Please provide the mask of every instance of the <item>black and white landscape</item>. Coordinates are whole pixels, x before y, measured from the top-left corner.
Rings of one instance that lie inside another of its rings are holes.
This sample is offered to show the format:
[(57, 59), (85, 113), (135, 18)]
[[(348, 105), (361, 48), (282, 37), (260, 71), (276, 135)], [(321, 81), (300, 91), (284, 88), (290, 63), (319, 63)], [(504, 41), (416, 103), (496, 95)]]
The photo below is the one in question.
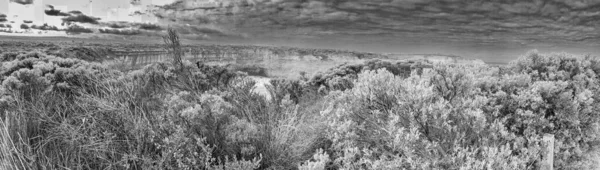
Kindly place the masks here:
[(0, 170), (59, 169), (197, 169), (248, 170), (252, 169), (345, 170), (407, 169), (412, 170), (447, 169), (475, 170), (492, 169), (600, 169), (600, 48), (600, 1), (584, 0), (275, 0), (0, 0)]

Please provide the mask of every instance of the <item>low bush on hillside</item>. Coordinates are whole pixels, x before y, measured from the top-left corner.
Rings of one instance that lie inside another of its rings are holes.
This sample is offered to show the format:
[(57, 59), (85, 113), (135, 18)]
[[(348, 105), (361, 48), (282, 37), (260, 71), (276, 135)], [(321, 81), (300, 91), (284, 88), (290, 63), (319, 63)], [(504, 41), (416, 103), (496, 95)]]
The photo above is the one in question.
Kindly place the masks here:
[[(77, 59), (56, 57), (37, 52), (23, 54), (3, 53), (0, 71), (0, 162), (0, 169), (34, 169), (42, 167), (50, 169), (308, 169), (539, 169), (545, 146), (541, 141), (543, 134), (555, 134), (555, 146), (554, 169), (594, 169), (598, 162), (591, 156), (598, 152), (600, 141), (600, 116), (596, 112), (599, 108), (600, 89), (597, 74), (600, 70), (600, 60), (593, 58), (575, 58), (565, 54), (547, 55), (531, 53), (504, 67), (491, 67), (483, 65), (437, 65), (427, 72), (405, 76), (401, 70), (404, 66), (375, 61), (356, 66), (347, 65), (334, 68), (331, 72), (300, 80), (272, 80), (268, 87), (269, 99), (254, 92), (255, 83), (244, 74), (238, 74), (224, 67), (185, 62), (177, 66), (166, 63), (156, 63), (128, 73), (112, 70), (98, 64)], [(342, 77), (349, 85), (330, 85), (336, 77)], [(320, 90), (314, 85), (327, 86), (328, 90)]]
[(247, 75), (255, 76), (268, 77), (267, 70), (266, 68), (261, 67), (254, 65), (230, 65), (232, 66), (228, 66), (234, 71), (239, 71), (249, 74)]
[(358, 74), (364, 71), (371, 70), (385, 69), (395, 75), (400, 76), (406, 77), (410, 75), (411, 65), (404, 63), (400, 62), (394, 63), (386, 61), (376, 60), (370, 60), (366, 62), (359, 64), (345, 64), (332, 68), (325, 72), (321, 72), (314, 75), (309, 81), (310, 84), (318, 88), (329, 90), (343, 90), (348, 89), (353, 87), (353, 81), (357, 79)]

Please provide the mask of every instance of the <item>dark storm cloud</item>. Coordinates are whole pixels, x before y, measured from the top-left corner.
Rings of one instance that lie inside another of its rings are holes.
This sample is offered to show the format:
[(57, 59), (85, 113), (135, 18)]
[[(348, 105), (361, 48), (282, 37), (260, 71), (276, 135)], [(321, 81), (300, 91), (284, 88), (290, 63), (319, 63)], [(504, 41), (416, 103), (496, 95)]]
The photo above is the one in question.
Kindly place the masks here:
[(98, 24), (100, 23), (98, 21), (101, 19), (99, 18), (90, 16), (83, 14), (73, 14), (64, 18), (62, 18), (63, 22), (69, 23), (74, 22), (81, 23)]
[(10, 2), (12, 2), (24, 5), (33, 4), (34, 0), (10, 0)]
[(57, 9), (56, 8), (55, 10), (53, 5), (46, 5), (45, 14), (51, 16), (62, 16), (65, 18), (62, 18), (63, 22), (68, 23), (76, 22), (78, 23), (82, 23), (99, 24), (99, 22), (100, 18), (86, 15), (80, 11), (77, 10), (71, 11), (67, 13)]
[(81, 11), (75, 10), (74, 11), (70, 11), (69, 14), (78, 15), (83, 15), (83, 13)]
[(452, 38), (469, 37), (489, 40), (500, 39), (518, 39), (532, 41), (541, 41), (547, 39), (562, 39), (572, 41), (578, 41), (597, 40), (600, 34), (596, 27), (600, 26), (600, 1), (582, 0), (525, 0), (515, 1), (493, 0), (340, 0), (227, 0), (218, 1), (198, 0), (181, 0), (172, 4), (163, 6), (155, 12), (157, 16), (180, 23), (207, 25), (217, 25), (234, 30), (252, 32), (267, 28), (271, 30), (281, 31), (285, 34), (342, 35), (360, 35), (371, 34), (376, 35), (389, 34), (401, 36), (410, 35), (425, 35)]
[(70, 14), (68, 13), (63, 12), (60, 10), (54, 9), (54, 6), (52, 5), (46, 5), (47, 8), (44, 10), (46, 11), (44, 11), (46, 15), (53, 16), (70, 16)]

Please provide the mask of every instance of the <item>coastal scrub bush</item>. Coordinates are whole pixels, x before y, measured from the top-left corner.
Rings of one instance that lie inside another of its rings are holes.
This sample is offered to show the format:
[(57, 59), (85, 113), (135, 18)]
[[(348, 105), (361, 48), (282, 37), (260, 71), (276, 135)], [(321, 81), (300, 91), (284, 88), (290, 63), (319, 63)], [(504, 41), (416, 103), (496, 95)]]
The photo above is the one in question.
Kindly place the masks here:
[(598, 169), (599, 129), (600, 117), (595, 111), (600, 109), (598, 102), (600, 97), (597, 74), (600, 70), (600, 60), (590, 57), (578, 58), (563, 54), (546, 55), (530, 53), (506, 66), (437, 64), (428, 72), (406, 76), (406, 65), (372, 61), (362, 64), (340, 66), (309, 79), (297, 80), (272, 79), (266, 88), (270, 98), (253, 92), (257, 83), (244, 74), (235, 73), (229, 68), (185, 61), (149, 64), (141, 69), (125, 72), (109, 69), (97, 63), (84, 61), (90, 59), (92, 53), (80, 52), (76, 58), (61, 58), (38, 52), (23, 53), (2, 53), (0, 60), (0, 169), (473, 169), (539, 169), (546, 146), (541, 140), (544, 134), (555, 134), (554, 169)]
[(400, 62), (392, 63), (387, 61), (375, 60), (371, 60), (361, 64), (354, 64), (350, 65), (346, 64), (334, 67), (323, 73), (318, 73), (313, 76), (309, 81), (310, 84), (318, 88), (322, 88), (326, 90), (342, 90), (349, 89), (353, 87), (353, 80), (355, 80), (358, 74), (363, 71), (372, 70), (377, 70), (383, 68), (395, 75), (401, 75), (405, 76), (410, 75), (410, 65), (406, 65)]

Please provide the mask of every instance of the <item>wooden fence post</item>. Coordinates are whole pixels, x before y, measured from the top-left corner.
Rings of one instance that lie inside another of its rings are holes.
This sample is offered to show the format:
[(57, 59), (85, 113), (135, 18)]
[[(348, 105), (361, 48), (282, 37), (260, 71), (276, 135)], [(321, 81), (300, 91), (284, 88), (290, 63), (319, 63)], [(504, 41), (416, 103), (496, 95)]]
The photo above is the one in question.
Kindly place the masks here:
[(553, 166), (554, 148), (554, 135), (552, 134), (545, 134), (543, 137), (543, 141), (545, 145), (544, 153), (542, 163), (541, 170), (553, 170)]

